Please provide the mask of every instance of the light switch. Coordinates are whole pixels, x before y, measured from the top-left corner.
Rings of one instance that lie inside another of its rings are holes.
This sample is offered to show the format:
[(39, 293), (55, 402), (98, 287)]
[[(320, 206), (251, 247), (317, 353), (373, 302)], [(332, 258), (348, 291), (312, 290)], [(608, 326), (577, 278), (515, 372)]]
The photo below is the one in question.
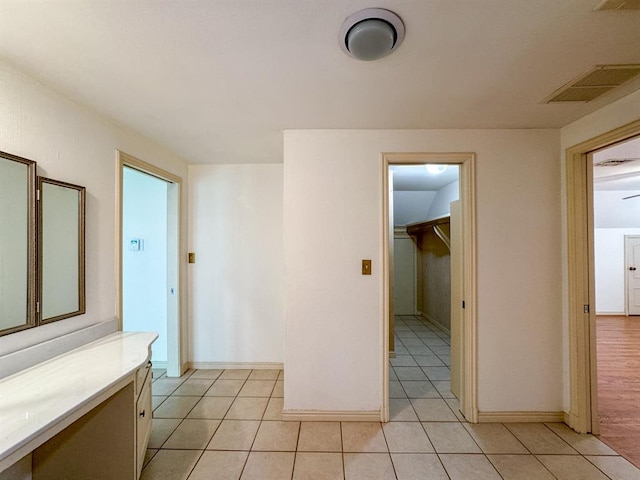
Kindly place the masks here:
[(371, 275), (372, 266), (371, 265), (371, 260), (369, 259), (363, 259), (362, 262), (362, 275)]
[(195, 263), (195, 253), (190, 252), (189, 254), (188, 252), (188, 263), (193, 264)]

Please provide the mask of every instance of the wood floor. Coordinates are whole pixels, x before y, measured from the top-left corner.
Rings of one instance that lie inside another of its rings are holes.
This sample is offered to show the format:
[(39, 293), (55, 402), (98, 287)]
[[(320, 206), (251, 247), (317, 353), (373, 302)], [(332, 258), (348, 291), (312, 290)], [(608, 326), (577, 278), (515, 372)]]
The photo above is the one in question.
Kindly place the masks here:
[(597, 335), (598, 408), (600, 420), (600, 439), (640, 468), (640, 316), (599, 316), (596, 321)]

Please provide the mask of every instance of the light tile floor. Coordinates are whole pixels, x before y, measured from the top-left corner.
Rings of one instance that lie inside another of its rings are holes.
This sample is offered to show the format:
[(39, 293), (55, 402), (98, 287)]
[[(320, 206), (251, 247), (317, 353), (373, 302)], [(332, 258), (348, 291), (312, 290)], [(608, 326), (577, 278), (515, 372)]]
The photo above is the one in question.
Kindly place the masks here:
[(376, 422), (282, 422), (284, 373), (278, 370), (191, 370), (180, 378), (167, 378), (162, 371), (154, 370), (154, 419), (142, 480), (309, 480), (314, 479), (335, 480), (429, 480), (536, 479), (585, 480), (597, 479), (640, 480), (640, 471), (593, 436), (577, 434), (562, 424), (467, 424), (459, 413), (457, 401), (450, 391), (450, 349), (448, 336), (417, 317), (403, 316), (396, 319), (396, 357), (390, 361), (390, 422), (384, 425)]

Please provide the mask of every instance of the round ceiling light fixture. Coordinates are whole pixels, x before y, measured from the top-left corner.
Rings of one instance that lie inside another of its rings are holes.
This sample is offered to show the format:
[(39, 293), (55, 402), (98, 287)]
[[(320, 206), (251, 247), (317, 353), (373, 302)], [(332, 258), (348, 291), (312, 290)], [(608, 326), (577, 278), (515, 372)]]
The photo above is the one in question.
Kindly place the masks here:
[(403, 41), (405, 34), (405, 27), (400, 17), (390, 10), (378, 8), (368, 8), (355, 13), (346, 19), (341, 28), (339, 37), (341, 47), (346, 54), (360, 60), (370, 61), (384, 57), (394, 51)]
[(432, 175), (438, 175), (444, 173), (447, 169), (447, 165), (431, 164), (427, 164), (426, 167), (427, 172)]

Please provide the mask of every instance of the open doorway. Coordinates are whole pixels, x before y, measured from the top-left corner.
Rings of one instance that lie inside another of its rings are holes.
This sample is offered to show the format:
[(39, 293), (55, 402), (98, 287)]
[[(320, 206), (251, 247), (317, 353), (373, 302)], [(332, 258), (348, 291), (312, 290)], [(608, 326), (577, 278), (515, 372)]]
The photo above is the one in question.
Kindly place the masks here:
[(472, 179), (473, 171), (473, 154), (384, 154), (385, 193), (385, 266), (385, 347), (383, 422), (389, 419), (389, 404), (396, 410), (404, 405), (415, 409), (424, 404), (438, 402), (451, 409), (452, 420), (459, 411), (468, 421), (477, 422), (475, 383), (475, 242)]
[(595, 297), (596, 316), (595, 320), (597, 387), (597, 398), (594, 402), (594, 422), (593, 431), (599, 433), (602, 440), (639, 467), (640, 455), (636, 449), (640, 439), (640, 372), (636, 354), (640, 349), (640, 136), (592, 152), (590, 156), (593, 163), (593, 206)]
[(180, 211), (179, 206), (181, 179), (152, 165), (118, 151), (118, 231), (117, 262), (118, 268), (117, 309), (121, 329), (125, 331), (154, 331), (160, 334), (152, 349), (152, 360), (155, 368), (166, 369), (168, 376), (180, 376), (182, 371), (180, 308), (179, 241)]

